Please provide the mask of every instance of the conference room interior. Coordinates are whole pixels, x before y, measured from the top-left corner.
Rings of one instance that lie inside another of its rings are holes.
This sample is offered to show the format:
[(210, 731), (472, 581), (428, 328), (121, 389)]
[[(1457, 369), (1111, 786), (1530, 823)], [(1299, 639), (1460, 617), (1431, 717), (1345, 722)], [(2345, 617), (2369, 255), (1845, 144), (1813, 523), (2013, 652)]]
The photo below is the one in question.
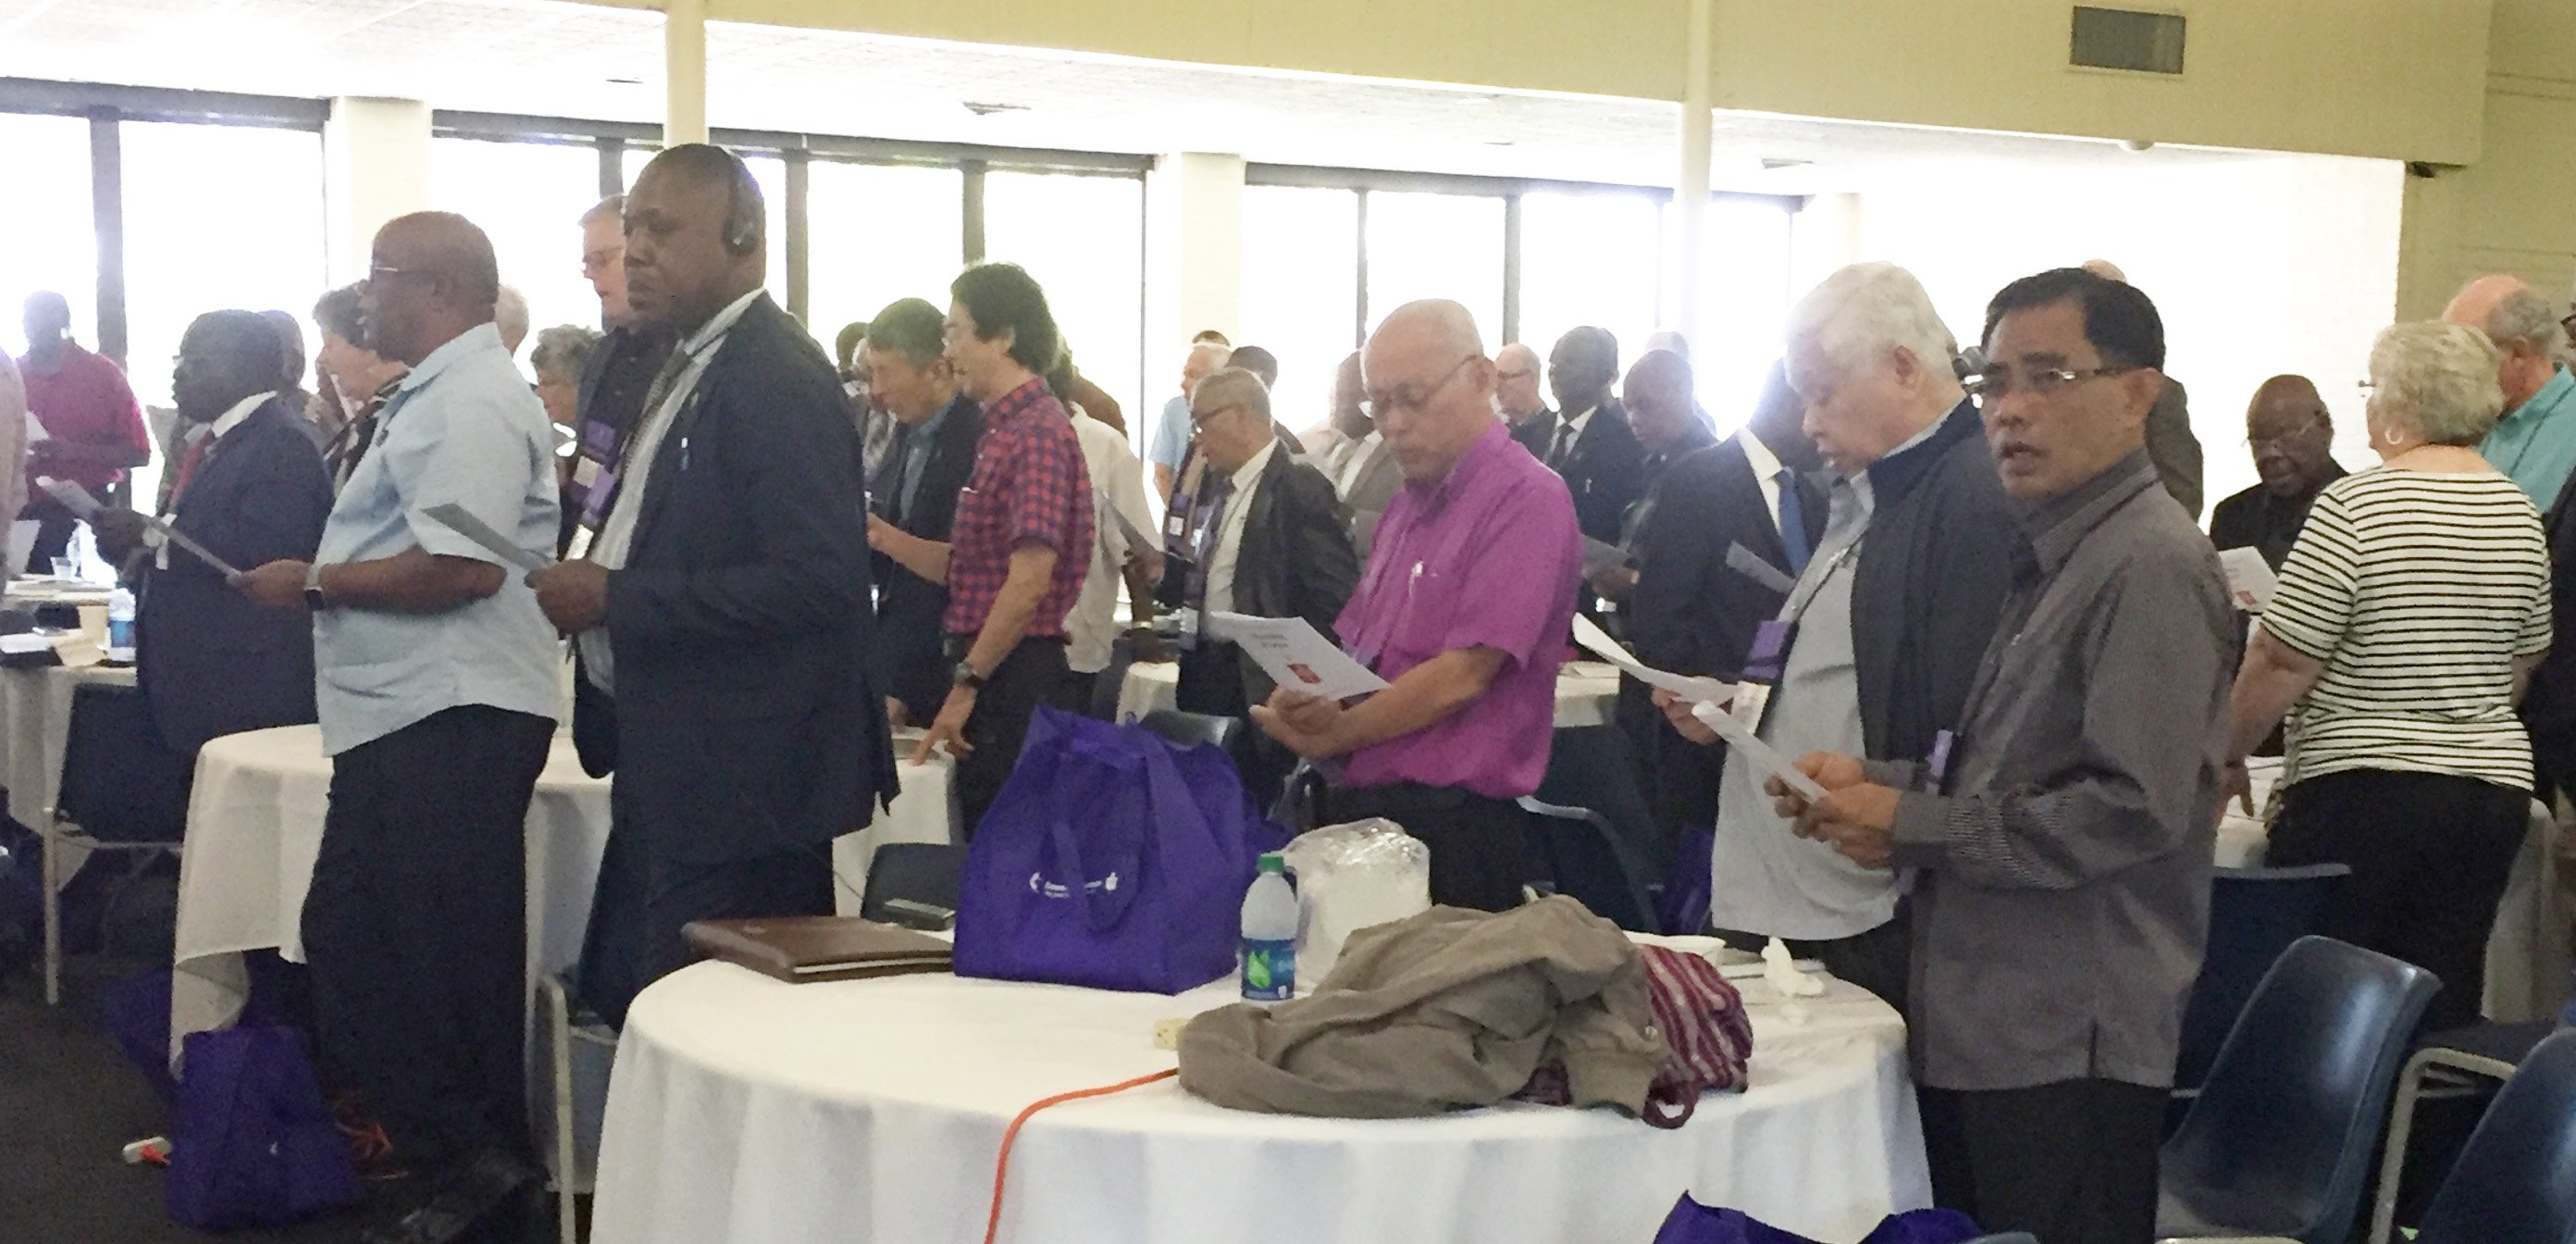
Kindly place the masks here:
[[(769, 293), (829, 354), (840, 330), (907, 296), (945, 308), (960, 269), (998, 259), (1041, 283), (1080, 372), (1118, 402), (1133, 449), (1145, 455), (1200, 329), (1278, 357), (1271, 409), (1289, 430), (1326, 424), (1337, 368), (1402, 304), (1452, 298), (1473, 315), (1487, 353), (1597, 325), (1617, 337), (1623, 374), (1659, 332), (1686, 336), (1697, 397), (1722, 441), (1747, 423), (1800, 297), (1847, 264), (1884, 260), (1913, 272), (1964, 345), (1996, 290), (2025, 274), (2105, 259), (2154, 301), (2203, 455), (2201, 509), (2261, 483), (2245, 419), (2258, 385), (2284, 373), (2314, 380), (2345, 468), (2377, 462), (2363, 418), (2373, 338), (2393, 322), (2431, 319), (2468, 277), (2510, 270), (2566, 304), (2576, 254), (2576, 17), (2562, 0), (2369, 1), (2358, 18), (2287, 0), (2148, 6), (2172, 21), (2173, 66), (2068, 64), (2069, 4), (2005, 0), (1966, 22), (1887, 0), (1828, 15), (1735, 0), (1614, 0), (1586, 13), (1526, 0), (1128, 6), (1120, 0), (954, 6), (825, 0), (31, 0), (0, 20), (0, 351), (27, 352), (16, 308), (37, 290), (68, 299), (75, 341), (116, 361), (145, 409), (168, 408), (181, 333), (204, 311), (285, 309), (318, 351), (315, 299), (367, 275), (374, 227), (409, 210), (457, 212), (482, 228), (534, 327), (601, 327), (600, 301), (582, 270), (580, 217), (676, 142), (711, 141), (738, 154), (763, 194)], [(170, 1131), (169, 1105), (108, 1034), (122, 985), (172, 969), (171, 929), (189, 904), (175, 855), (121, 894), (112, 926), (146, 933), (68, 956), (60, 1006), (45, 1000), (37, 948), (0, 938), (0, 1131), (30, 1178), (0, 1180), (0, 1239), (199, 1239), (164, 1216), (157, 1171), (120, 1159), (120, 1146)], [(48, 694), (42, 670), (0, 669), (0, 780), (55, 766), (5, 805), (19, 821), (48, 813), (61, 758), (6, 754)], [(588, 794), (550, 775), (540, 789), (569, 839), (589, 831)], [(567, 970), (540, 940), (580, 940), (531, 911), (531, 969)], [(247, 1239), (355, 1239), (347, 1218), (325, 1218)], [(151, 499), (176, 467), (160, 451), (130, 473), (127, 495)], [(868, 851), (910, 829), (834, 853), (853, 911)], [(1798, 1218), (1808, 1232), (1858, 1239), (1854, 1207)], [(1892, 1027), (1877, 1071), (1902, 1079), (1902, 1029)], [(844, 1239), (893, 1239), (922, 1220), (886, 1219)], [(524, 1222), (525, 1240), (559, 1238), (551, 1208)], [(2532, 899), (2543, 922), (2563, 916), (2564, 896)], [(694, 1040), (754, 1037), (711, 1021)], [(2513, 960), (2563, 965), (2566, 945)]]

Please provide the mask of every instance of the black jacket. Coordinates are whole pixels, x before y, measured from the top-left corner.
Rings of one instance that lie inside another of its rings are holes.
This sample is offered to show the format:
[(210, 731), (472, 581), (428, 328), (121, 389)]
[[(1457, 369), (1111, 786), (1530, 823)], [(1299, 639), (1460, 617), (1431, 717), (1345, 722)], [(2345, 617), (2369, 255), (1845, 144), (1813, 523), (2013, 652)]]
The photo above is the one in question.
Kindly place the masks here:
[(1555, 411), (1542, 410), (1521, 423), (1509, 426), (1510, 436), (1543, 462), (1546, 457), (1556, 424)]
[(1939, 731), (1955, 727), (2014, 575), (2023, 542), (2016, 505), (2001, 488), (1976, 408), (1963, 400), (1925, 441), (1868, 468), (1876, 506), (1855, 567), (1852, 607), (1856, 671), (1865, 745), (1870, 760), (1926, 760)]
[[(1302, 617), (1328, 640), (1338, 641), (1333, 625), (1356, 586), (1360, 565), (1348, 533), (1347, 516), (1331, 484), (1316, 467), (1295, 456), (1284, 438), (1274, 449), (1254, 493), (1237, 550), (1232, 602), (1234, 612), (1261, 617)], [(1235, 657), (1246, 705), (1266, 702), (1273, 684), (1257, 663)], [(1176, 565), (1166, 571), (1166, 594), (1175, 598), (1186, 567)], [(1201, 667), (1184, 663), (1184, 678)]]
[[(313, 626), (304, 613), (264, 609), (227, 585), (221, 573), (175, 545), (168, 550), (168, 570), (144, 561), (137, 607), (137, 680), (160, 736), (175, 752), (192, 753), (211, 737), (316, 720)], [(310, 561), (315, 554), (334, 501), (331, 480), (298, 408), (272, 398), (229, 432), (208, 454), (175, 509), (175, 526), (236, 568), (248, 569), (279, 559)]]
[[(1580, 530), (1587, 537), (1614, 544), (1620, 537), (1622, 520), (1630, 506), (1643, 495), (1645, 450), (1630, 427), (1624, 407), (1614, 398), (1605, 398), (1574, 442), (1559, 470), (1572, 497)], [(1565, 417), (1561, 415), (1548, 428), (1547, 439), (1539, 454), (1543, 462)]]
[(2534, 672), (2519, 711), (2532, 739), (2536, 769), (2536, 794), (2547, 801), (2552, 791), (2576, 788), (2576, 507), (2569, 504), (2570, 489), (2562, 487), (2558, 500), (2544, 519), (2554, 585), (2552, 600), (2553, 628), (2558, 640)]
[[(1638, 581), (1619, 613), (1639, 660), (1658, 669), (1735, 681), (1759, 623), (1776, 616), (1784, 596), (1729, 564), (1729, 549), (1738, 544), (1793, 579), (1775, 520), (1741, 444), (1732, 437), (1676, 459), (1664, 472), (1649, 502), (1642, 504), (1632, 542)], [(1826, 502), (1812, 480), (1799, 479), (1797, 497), (1810, 534), (1822, 531)]]
[[(609, 426), (622, 441), (638, 420), (651, 385), (674, 344), (669, 333), (620, 327), (608, 331), (588, 354), (577, 386), (576, 435), (589, 436), (593, 423)], [(567, 551), (581, 521), (586, 493), (566, 485), (563, 490), (558, 545), (559, 555)]]
[(613, 706), (594, 695), (576, 704), (576, 716), (613, 712), (620, 798), (649, 809), (647, 851), (692, 865), (746, 859), (828, 842), (863, 825), (896, 790), (886, 718), (866, 665), (872, 630), (860, 444), (833, 366), (795, 321), (763, 295), (745, 309), (661, 438), (642, 496), (626, 565), (609, 578), (605, 623), (617, 657)]
[[(951, 686), (950, 668), (942, 658), (942, 620), (949, 596), (945, 585), (921, 578), (884, 555), (871, 558), (879, 588), (872, 665), (877, 687), (902, 702), (909, 721), (926, 724), (937, 714)], [(940, 542), (948, 542), (958, 495), (972, 471), (984, 419), (979, 404), (960, 393), (949, 406), (934, 438), (889, 455), (872, 490), (872, 508), (879, 517), (909, 534)], [(913, 454), (927, 454), (910, 511), (901, 508), (901, 480), (895, 465)]]

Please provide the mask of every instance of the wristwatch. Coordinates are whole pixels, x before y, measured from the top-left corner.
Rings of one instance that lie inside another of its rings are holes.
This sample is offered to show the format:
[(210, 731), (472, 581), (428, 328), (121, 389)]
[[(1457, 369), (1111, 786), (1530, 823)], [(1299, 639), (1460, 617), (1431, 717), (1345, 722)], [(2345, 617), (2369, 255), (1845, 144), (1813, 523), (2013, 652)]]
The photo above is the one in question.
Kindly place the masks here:
[(309, 565), (303, 588), (304, 600), (309, 610), (319, 612), (329, 608), (329, 603), (320, 584), (321, 563)]
[(975, 672), (970, 662), (961, 660), (954, 668), (952, 676), (952, 686), (973, 691), (980, 691), (986, 683), (986, 677)]

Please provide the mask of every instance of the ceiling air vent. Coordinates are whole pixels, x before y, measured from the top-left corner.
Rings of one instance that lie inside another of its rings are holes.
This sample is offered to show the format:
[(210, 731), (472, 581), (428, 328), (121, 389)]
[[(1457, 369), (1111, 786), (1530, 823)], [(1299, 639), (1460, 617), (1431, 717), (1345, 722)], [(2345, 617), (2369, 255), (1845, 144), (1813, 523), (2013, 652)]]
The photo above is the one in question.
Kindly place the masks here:
[(2070, 63), (2077, 66), (2178, 75), (2184, 68), (2185, 18), (2176, 14), (2080, 6), (2073, 9)]

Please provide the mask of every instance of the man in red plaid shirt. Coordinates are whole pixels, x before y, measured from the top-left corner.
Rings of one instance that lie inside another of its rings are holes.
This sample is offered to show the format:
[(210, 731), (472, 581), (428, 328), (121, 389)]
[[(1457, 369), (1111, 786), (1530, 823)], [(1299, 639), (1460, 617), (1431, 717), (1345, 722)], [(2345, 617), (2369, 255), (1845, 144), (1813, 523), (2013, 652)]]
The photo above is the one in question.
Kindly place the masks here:
[(871, 546), (950, 590), (943, 626), (953, 668), (951, 691), (912, 758), (918, 764), (942, 746), (959, 759), (953, 781), (967, 834), (972, 835), (1015, 763), (1037, 704), (1067, 707), (1066, 620), (1087, 574), (1095, 534), (1090, 482), (1069, 414), (1041, 378), (1061, 352), (1060, 337), (1041, 288), (1016, 265), (995, 263), (972, 266), (953, 283), (945, 349), (967, 394), (984, 405), (985, 425), (970, 478), (958, 497), (949, 544), (914, 538), (882, 522), (871, 524)]

